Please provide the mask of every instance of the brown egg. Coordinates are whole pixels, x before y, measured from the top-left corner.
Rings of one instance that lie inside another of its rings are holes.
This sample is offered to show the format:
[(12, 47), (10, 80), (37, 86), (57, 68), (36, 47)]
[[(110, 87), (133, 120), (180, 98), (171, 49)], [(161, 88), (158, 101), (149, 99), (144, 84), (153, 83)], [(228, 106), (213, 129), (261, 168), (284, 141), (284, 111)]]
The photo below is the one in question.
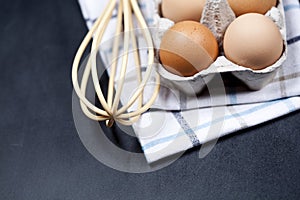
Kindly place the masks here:
[(264, 14), (274, 6), (276, 6), (277, 2), (277, 0), (228, 0), (228, 2), (230, 6), (236, 15), (237, 16), (239, 16), (246, 13), (257, 13)]
[(181, 76), (191, 76), (204, 69), (208, 68), (218, 56), (218, 45), (216, 39), (212, 33), (208, 28), (201, 24), (197, 22), (193, 21), (183, 21), (176, 24), (168, 30), (166, 32), (163, 36), (160, 47), (159, 54), (160, 60), (165, 69), (174, 74)]
[(180, 21), (191, 20), (200, 22), (200, 20), (204, 5), (206, 1), (207, 0), (184, 0), (186, 1), (180, 0), (162, 0), (161, 7), (162, 12), (162, 16), (171, 20), (175, 22), (175, 23)]
[(242, 15), (234, 20), (229, 26), (226, 31), (224, 37), (223, 45), (225, 56), (230, 60), (235, 63), (239, 65), (257, 70), (262, 69), (271, 65), (275, 63), (279, 59), (282, 54), (283, 50), (283, 40), (280, 32), (277, 26), (272, 20), (262, 14), (252, 13)]

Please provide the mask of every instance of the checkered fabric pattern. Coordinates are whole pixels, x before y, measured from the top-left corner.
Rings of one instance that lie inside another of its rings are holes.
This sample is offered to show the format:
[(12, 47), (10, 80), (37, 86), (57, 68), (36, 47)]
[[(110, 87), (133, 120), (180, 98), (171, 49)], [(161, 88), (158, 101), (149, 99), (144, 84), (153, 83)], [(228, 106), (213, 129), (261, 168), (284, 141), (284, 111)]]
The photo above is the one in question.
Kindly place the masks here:
[[(226, 76), (224, 80), (225, 86), (224, 105), (216, 105), (208, 91), (196, 97), (189, 97), (178, 91), (174, 94), (165, 88), (161, 89), (159, 96), (152, 109), (142, 115), (141, 118), (133, 127), (142, 147), (147, 160), (150, 163), (197, 146), (201, 145), (210, 141), (216, 141), (218, 138), (236, 131), (259, 124), (292, 112), (300, 108), (300, 55), (300, 26), (299, 22), (300, 16), (299, 0), (283, 0), (286, 21), (288, 52), (287, 60), (278, 72), (272, 82), (262, 89), (257, 91), (251, 91), (237, 81), (226, 85)], [(108, 0), (79, 0), (83, 15), (89, 28), (90, 28), (103, 9)], [(140, 6), (145, 16), (146, 20), (150, 25), (153, 21), (153, 11), (152, 2), (148, 0), (139, 0)], [(113, 16), (103, 39), (108, 41), (114, 32), (116, 20)], [(111, 46), (107, 45), (107, 47), (103, 47), (101, 54), (105, 64), (109, 64), (109, 56), (107, 56), (111, 50)], [(145, 63), (147, 57), (146, 52), (141, 52), (142, 59)], [(229, 80), (233, 77), (227, 77)]]

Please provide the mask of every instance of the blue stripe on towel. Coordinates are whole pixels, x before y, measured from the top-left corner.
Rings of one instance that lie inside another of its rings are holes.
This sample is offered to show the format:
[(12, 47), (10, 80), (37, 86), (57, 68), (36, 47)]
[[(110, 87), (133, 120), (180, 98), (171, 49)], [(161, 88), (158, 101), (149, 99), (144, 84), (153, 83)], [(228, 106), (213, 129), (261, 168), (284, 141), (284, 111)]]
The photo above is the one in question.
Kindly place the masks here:
[(296, 36), (287, 40), (287, 44), (290, 45), (299, 41), (300, 41), (300, 35)]
[(284, 6), (284, 10), (287, 11), (294, 9), (299, 9), (299, 7), (300, 9), (299, 4), (292, 4)]
[[(281, 100), (276, 100), (263, 103), (262, 104), (251, 108), (240, 113), (238, 113), (240, 117), (241, 116), (246, 116), (250, 114), (254, 113), (258, 111), (266, 108), (283, 102), (284, 103), (287, 101), (289, 101), (289, 99), (279, 99)], [(173, 140), (186, 134), (184, 133), (186, 132), (181, 132), (176, 134), (175, 134), (165, 137), (163, 137), (148, 143), (142, 146), (142, 148), (144, 151), (154, 147), (157, 145), (165, 143)], [(225, 121), (236, 117), (236, 115), (232, 114), (228, 115), (225, 115), (223, 119), (223, 117), (213, 120), (213, 121), (202, 124), (193, 128), (192, 127), (192, 131), (197, 131), (208, 127), (212, 125), (213, 124), (218, 123), (222, 120), (224, 119)]]
[(172, 112), (172, 113), (183, 130), (190, 139), (191, 142), (193, 146), (197, 146), (201, 143), (200, 142), (197, 137), (197, 136), (193, 130), (189, 125), (187, 121), (184, 118), (180, 112), (181, 111), (176, 111)]
[(289, 110), (289, 112), (292, 112), (296, 110), (296, 106), (294, 104), (290, 99), (286, 99), (286, 101), (284, 101), (285, 104)]
[(237, 104), (237, 98), (236, 87), (232, 86), (230, 87), (227, 88), (227, 89), (230, 101), (230, 104)]

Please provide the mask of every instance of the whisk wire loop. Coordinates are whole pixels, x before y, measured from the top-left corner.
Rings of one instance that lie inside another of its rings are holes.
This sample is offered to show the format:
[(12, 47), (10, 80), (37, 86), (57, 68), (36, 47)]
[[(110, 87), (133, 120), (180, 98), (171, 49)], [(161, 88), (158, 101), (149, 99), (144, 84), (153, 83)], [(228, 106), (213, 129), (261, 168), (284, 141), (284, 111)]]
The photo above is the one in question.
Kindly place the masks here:
[[(127, 125), (131, 125), (139, 119), (140, 115), (148, 110), (154, 102), (159, 92), (160, 86), (160, 78), (157, 72), (155, 78), (155, 85), (153, 93), (148, 102), (143, 105), (143, 93), (152, 73), (154, 60), (154, 49), (151, 34), (137, 2), (137, 0), (110, 0), (103, 13), (96, 21), (82, 42), (74, 58), (72, 70), (72, 78), (74, 89), (80, 100), (81, 108), (85, 115), (91, 119), (99, 121), (106, 120), (106, 126), (112, 126), (115, 121)], [(106, 100), (101, 89), (98, 76), (96, 59), (98, 53), (98, 49), (113, 12), (118, 4), (117, 14), (116, 35), (119, 36), (122, 30), (122, 21), (124, 28), (124, 34), (122, 47), (123, 51), (121, 57), (117, 58), (119, 54), (120, 37), (115, 37), (113, 42), (112, 53), (113, 59), (111, 64), (109, 81), (108, 86), (107, 98)], [(133, 50), (134, 61), (136, 68), (136, 78), (138, 86), (132, 96), (125, 105), (120, 106), (120, 101), (125, 81), (126, 74), (129, 56), (130, 43)], [(140, 59), (136, 35), (134, 31), (133, 18), (133, 13), (136, 19), (145, 39), (148, 49), (148, 59), (146, 72), (142, 75), (140, 67)], [(103, 109), (101, 109), (92, 104), (86, 97), (87, 83), (91, 75), (95, 92)], [(90, 56), (86, 63), (80, 85), (78, 79), (78, 68), (83, 54), (92, 37), (93, 38)], [(132, 107), (137, 102), (135, 110), (128, 112), (128, 109)], [(117, 69), (119, 59), (121, 59), (121, 67), (119, 71)], [(119, 77), (117, 81), (115, 77)]]

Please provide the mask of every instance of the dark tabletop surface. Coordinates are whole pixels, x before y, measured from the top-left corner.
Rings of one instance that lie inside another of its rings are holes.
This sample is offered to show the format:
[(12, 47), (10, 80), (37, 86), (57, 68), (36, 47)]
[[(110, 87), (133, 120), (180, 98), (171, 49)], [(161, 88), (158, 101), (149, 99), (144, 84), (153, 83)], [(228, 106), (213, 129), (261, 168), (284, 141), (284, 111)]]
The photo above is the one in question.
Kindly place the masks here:
[[(0, 22), (1, 26), (0, 37), (0, 84), (1, 88), (0, 99), (0, 199), (19, 200), (28, 200), (55, 199), (59, 200), (128, 199), (300, 199), (300, 122), (300, 112), (296, 112), (264, 124), (241, 131), (221, 139), (210, 153), (203, 159), (198, 158), (198, 148), (190, 150), (172, 164), (155, 172), (138, 174), (121, 172), (108, 167), (97, 160), (86, 150), (78, 136), (72, 114), (72, 99), (71, 66), (74, 55), (80, 42), (87, 31), (86, 27), (76, 0), (45, 0), (40, 1), (28, 0), (17, 0), (7, 1), (1, 0), (0, 5)], [(124, 139), (121, 135), (118, 141), (137, 150), (139, 146), (130, 140)]]

